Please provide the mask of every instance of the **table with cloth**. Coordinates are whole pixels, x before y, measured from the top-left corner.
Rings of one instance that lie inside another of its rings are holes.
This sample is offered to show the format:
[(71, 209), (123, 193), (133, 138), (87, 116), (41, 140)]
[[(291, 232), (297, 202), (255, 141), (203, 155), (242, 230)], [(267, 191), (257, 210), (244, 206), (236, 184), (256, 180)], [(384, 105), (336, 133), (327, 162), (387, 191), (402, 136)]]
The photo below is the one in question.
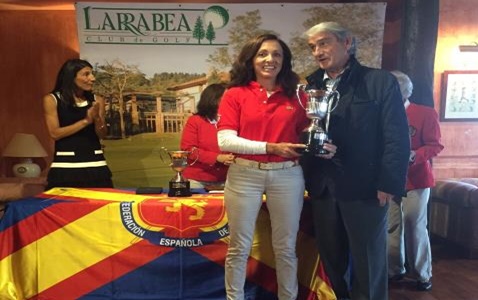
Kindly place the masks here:
[[(7, 203), (4, 216), (0, 220), (0, 300), (19, 299), (182, 299), (192, 300), (197, 299), (225, 299), (224, 278), (224, 264), (228, 241), (227, 217), (222, 194), (199, 193), (188, 197), (175, 198), (162, 194), (138, 195), (132, 190), (56, 188), (34, 196)], [(253, 246), (248, 263), (247, 280), (245, 290), (247, 299), (277, 299), (277, 289), (267, 207), (263, 205), (258, 218)], [(313, 238), (310, 210), (305, 202), (297, 246), (299, 261), (299, 299), (336, 299), (323, 272)]]

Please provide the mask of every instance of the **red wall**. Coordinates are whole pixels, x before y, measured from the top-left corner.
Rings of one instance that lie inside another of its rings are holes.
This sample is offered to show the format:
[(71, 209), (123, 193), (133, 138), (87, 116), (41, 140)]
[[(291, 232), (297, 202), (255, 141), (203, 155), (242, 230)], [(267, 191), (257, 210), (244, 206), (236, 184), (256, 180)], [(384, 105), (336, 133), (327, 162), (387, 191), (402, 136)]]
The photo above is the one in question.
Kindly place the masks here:
[[(0, 114), (0, 151), (4, 148), (15, 132), (34, 133), (44, 146), (48, 153), (53, 153), (53, 143), (47, 132), (43, 116), (42, 97), (52, 89), (55, 81), (57, 71), (66, 58), (78, 57), (78, 44), (74, 11), (0, 11), (0, 43), (1, 47), (0, 64), (2, 70), (0, 77), (2, 96), (0, 100), (1, 107)], [(9, 168), (5, 167), (9, 162), (2, 158), (2, 167), (0, 175), (4, 175)]]

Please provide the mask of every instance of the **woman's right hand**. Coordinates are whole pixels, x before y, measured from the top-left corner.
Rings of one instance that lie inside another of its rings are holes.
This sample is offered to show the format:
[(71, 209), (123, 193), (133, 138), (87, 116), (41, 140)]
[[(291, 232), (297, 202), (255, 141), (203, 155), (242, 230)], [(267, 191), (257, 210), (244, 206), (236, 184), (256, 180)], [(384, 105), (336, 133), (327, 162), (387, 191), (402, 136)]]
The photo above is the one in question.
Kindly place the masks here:
[(100, 106), (98, 102), (93, 102), (92, 106), (88, 109), (86, 119), (89, 123), (93, 123), (95, 119), (97, 119), (99, 116), (99, 112)]
[(305, 149), (306, 145), (302, 144), (286, 143), (267, 143), (266, 146), (266, 153), (271, 154), (272, 154), (286, 158), (295, 158), (301, 156), (301, 154), (296, 151), (300, 151), (300, 149)]

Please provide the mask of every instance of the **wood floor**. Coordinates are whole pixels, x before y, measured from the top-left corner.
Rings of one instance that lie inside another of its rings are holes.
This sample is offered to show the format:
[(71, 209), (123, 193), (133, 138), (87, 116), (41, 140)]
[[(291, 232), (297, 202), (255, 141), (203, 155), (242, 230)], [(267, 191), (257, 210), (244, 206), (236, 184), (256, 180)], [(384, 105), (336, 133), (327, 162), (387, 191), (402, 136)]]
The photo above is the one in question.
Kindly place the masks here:
[(466, 259), (447, 248), (440, 242), (432, 242), (432, 258), (433, 256), (432, 269), (433, 277), (432, 279), (433, 287), (431, 291), (427, 292), (419, 292), (415, 290), (415, 283), (407, 278), (397, 283), (391, 283), (389, 287), (389, 300), (478, 300), (478, 259)]

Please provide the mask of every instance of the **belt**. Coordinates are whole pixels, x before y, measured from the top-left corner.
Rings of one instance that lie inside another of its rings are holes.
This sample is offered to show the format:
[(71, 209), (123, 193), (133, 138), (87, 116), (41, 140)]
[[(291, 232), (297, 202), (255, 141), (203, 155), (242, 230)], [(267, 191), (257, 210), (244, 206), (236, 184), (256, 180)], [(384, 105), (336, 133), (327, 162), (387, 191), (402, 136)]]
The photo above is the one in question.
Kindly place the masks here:
[(258, 162), (256, 161), (239, 158), (235, 158), (234, 161), (235, 164), (252, 168), (263, 170), (273, 170), (284, 169), (292, 167), (299, 165), (299, 162), (296, 160), (292, 161), (278, 162)]

